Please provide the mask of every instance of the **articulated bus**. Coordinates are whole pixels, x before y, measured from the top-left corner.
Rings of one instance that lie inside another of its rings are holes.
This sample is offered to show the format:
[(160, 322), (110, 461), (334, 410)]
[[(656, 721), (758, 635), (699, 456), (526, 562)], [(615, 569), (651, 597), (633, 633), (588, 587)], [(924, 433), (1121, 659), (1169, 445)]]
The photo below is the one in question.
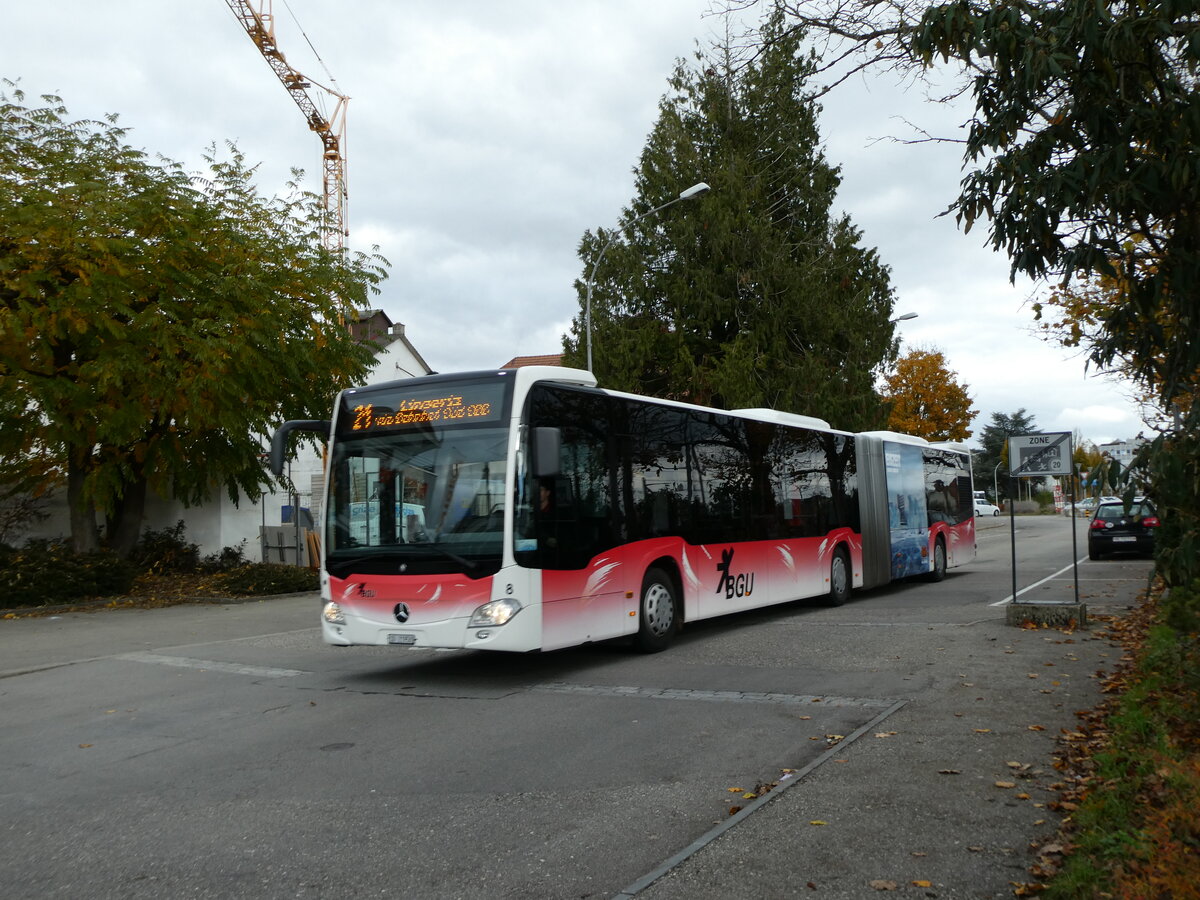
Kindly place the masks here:
[(292, 430), (316, 431), (328, 435), (321, 572), (323, 640), (334, 645), (381, 645), (514, 651), (548, 650), (625, 636), (646, 652), (663, 649), (686, 622), (808, 597), (842, 605), (852, 591), (920, 575), (935, 581), (975, 556), (971, 468), (965, 448), (887, 432), (848, 434), (816, 419), (762, 409), (725, 411), (599, 389), (587, 371), (537, 366), (410, 379), (343, 391), (335, 402), (332, 421), (286, 421), (273, 438), (270, 463), (278, 476)]

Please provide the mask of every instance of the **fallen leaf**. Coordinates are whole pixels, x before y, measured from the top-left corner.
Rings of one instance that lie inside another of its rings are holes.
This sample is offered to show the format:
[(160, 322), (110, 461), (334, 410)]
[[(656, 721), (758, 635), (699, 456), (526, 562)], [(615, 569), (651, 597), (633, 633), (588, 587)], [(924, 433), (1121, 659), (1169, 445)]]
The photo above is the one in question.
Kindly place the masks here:
[(82, 749), (85, 749), (93, 747), (93, 744), (89, 743), (85, 743), (78, 746)]
[(1014, 782), (1004, 781), (996, 781), (993, 785), (999, 788), (1010, 789), (1016, 786)]
[(1031, 799), (1031, 796), (1027, 793), (1020, 793), (1016, 795), (1017, 800), (1018, 799), (1026, 800)]
[(896, 890), (898, 886), (895, 881), (876, 879), (869, 882), (869, 886), (878, 891), (892, 891)]
[(927, 888), (932, 886), (932, 882), (928, 880), (914, 880), (910, 883), (914, 886), (918, 887)]
[(987, 728), (977, 728), (973, 730), (976, 733), (991, 733), (991, 729)]
[(742, 807), (737, 805), (729, 807), (729, 815), (733, 815), (741, 811)]
[(893, 732), (887, 732), (875, 733), (873, 737), (880, 738), (887, 738), (895, 735), (899, 732), (891, 731)]
[(1041, 725), (1031, 725), (1027, 726), (1027, 730), (1034, 731), (1044, 731), (1045, 727)]
[(975, 845), (971, 846), (968, 846), (968, 850), (972, 852), (982, 852), (984, 849), (984, 847), (980, 845)]
[(825, 821), (819, 820), (811, 820), (809, 825), (818, 826), (825, 826), (829, 824)]
[(730, 787), (732, 788), (727, 788), (727, 792), (734, 793), (739, 793), (744, 791), (745, 789), (741, 787)]
[(938, 771), (939, 774), (950, 775), (954, 775), (961, 774), (961, 770), (953, 769), (943, 769)]
[(923, 857), (927, 856), (927, 852), (917, 851), (913, 851), (910, 855), (914, 857)]
[(756, 799), (758, 795), (753, 792), (747, 792), (742, 795), (742, 799)]

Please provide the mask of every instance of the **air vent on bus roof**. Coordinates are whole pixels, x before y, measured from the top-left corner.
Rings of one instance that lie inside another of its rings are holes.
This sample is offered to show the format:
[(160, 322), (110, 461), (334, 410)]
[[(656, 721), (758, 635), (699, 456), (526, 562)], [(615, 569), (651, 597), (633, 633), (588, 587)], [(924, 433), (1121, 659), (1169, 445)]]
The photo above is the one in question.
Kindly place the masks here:
[(779, 411), (767, 408), (743, 408), (732, 410), (731, 412), (788, 425), (825, 430), (833, 430), (831, 425), (822, 419)]

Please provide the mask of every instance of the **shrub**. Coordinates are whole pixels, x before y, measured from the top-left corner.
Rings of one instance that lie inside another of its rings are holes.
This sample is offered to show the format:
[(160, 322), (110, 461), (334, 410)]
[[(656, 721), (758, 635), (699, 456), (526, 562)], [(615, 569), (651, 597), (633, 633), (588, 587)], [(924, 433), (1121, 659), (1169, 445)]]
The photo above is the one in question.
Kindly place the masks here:
[(158, 530), (148, 529), (142, 534), (129, 557), (130, 562), (141, 571), (157, 574), (166, 572), (189, 573), (196, 571), (199, 563), (199, 548), (197, 544), (187, 542), (184, 536), (185, 524), (183, 520), (179, 520), (174, 527)]
[(136, 566), (109, 553), (73, 554), (65, 544), (59, 541), (31, 540), (23, 548), (0, 547), (0, 582), (5, 588), (0, 594), (0, 608), (8, 608), (63, 604), (87, 597), (129, 593), (137, 574)]
[(237, 546), (225, 546), (219, 553), (206, 555), (200, 562), (199, 569), (206, 573), (213, 573), (226, 572), (244, 566), (249, 563), (245, 556), (245, 538)]
[(308, 568), (267, 563), (249, 563), (219, 575), (214, 580), (214, 586), (235, 595), (262, 595), (314, 591), (319, 587), (317, 574)]

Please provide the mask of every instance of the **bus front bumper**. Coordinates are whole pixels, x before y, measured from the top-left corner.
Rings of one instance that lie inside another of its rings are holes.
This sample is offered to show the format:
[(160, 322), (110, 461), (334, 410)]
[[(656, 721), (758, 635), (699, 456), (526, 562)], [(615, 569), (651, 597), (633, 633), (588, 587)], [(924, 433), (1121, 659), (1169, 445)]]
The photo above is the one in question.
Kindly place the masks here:
[(326, 643), (336, 646), (394, 646), (400, 648), (454, 649), (472, 649), (523, 652), (540, 649), (540, 606), (532, 605), (523, 607), (503, 625), (470, 626), (470, 617), (456, 617), (420, 623), (404, 623), (380, 621), (342, 606), (331, 611), (332, 604), (327, 602), (322, 613), (322, 637)]

